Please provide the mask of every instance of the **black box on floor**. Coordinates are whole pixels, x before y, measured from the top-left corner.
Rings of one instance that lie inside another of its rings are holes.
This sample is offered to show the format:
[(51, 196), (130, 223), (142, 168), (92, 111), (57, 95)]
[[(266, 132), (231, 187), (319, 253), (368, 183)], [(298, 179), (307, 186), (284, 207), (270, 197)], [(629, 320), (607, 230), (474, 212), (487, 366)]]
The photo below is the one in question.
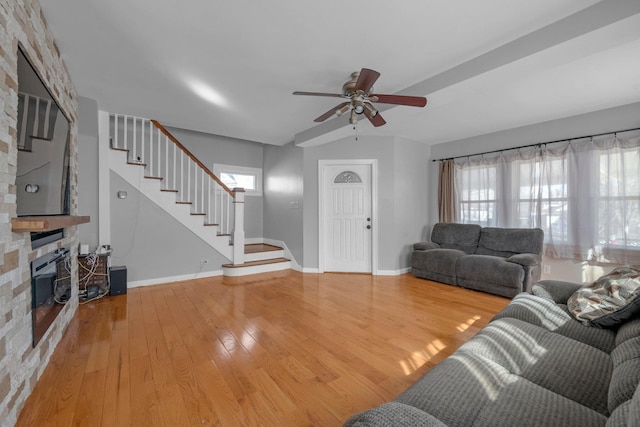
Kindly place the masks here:
[(112, 266), (109, 273), (110, 277), (110, 296), (125, 294), (127, 293), (127, 270), (126, 266)]

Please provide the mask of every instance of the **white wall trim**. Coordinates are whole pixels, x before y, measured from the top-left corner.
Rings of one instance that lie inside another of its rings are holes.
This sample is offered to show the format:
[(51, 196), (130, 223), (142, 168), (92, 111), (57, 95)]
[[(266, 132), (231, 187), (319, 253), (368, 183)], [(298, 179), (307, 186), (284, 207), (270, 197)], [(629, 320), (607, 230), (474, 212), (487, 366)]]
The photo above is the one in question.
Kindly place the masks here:
[(98, 223), (98, 246), (111, 245), (111, 232), (110, 193), (110, 166), (109, 162), (110, 156), (109, 119), (109, 113), (104, 111), (98, 111), (98, 218), (96, 219)]
[(263, 243), (282, 247), (284, 251), (284, 257), (291, 261), (291, 269), (298, 271), (302, 271), (302, 267), (298, 264), (291, 252), (284, 241), (266, 238), (263, 238), (261, 243)]
[(378, 275), (378, 159), (339, 159), (325, 160), (319, 159), (318, 164), (318, 234), (318, 264), (317, 273), (324, 273), (324, 248), (325, 244), (324, 240), (324, 177), (325, 179), (324, 170), (326, 166), (343, 165), (371, 165), (371, 181), (372, 234), (371, 242), (372, 246), (371, 274)]
[(223, 274), (222, 270), (217, 270), (215, 271), (198, 273), (194, 274), (189, 274), (174, 276), (159, 278), (148, 279), (130, 282), (128, 282), (128, 288), (132, 288), (165, 284), (180, 281), (211, 277), (221, 276)]
[(400, 275), (411, 272), (411, 267), (407, 267), (402, 269), (396, 270), (378, 270), (376, 275), (385, 276), (395, 276)]

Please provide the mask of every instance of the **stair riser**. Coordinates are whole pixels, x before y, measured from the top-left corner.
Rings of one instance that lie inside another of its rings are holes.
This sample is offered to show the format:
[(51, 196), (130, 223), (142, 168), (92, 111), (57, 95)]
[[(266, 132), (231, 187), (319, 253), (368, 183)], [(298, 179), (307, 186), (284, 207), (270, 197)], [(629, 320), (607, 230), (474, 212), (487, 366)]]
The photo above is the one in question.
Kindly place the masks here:
[(271, 251), (251, 253), (245, 254), (245, 262), (259, 261), (276, 258), (284, 258), (284, 253), (283, 249), (278, 251)]
[(275, 263), (255, 266), (245, 267), (230, 268), (222, 267), (223, 275), (228, 276), (234, 277), (250, 275), (282, 270), (291, 269), (291, 261), (286, 261), (288, 262)]

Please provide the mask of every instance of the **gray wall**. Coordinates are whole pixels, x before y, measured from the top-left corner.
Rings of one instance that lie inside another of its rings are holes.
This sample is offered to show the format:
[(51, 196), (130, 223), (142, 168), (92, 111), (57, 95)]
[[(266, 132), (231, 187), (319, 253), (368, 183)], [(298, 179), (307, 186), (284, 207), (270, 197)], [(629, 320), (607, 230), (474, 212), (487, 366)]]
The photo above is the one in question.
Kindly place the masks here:
[(395, 197), (394, 208), (394, 250), (396, 254), (396, 265), (393, 269), (398, 270), (409, 266), (413, 243), (425, 240), (426, 236), (426, 229), (429, 222), (428, 213), (429, 195), (428, 174), (430, 151), (430, 147), (424, 144), (396, 138), (395, 151), (395, 170), (394, 193)]
[[(255, 142), (175, 128), (167, 127), (167, 130), (171, 133), (190, 151), (212, 171), (214, 163), (218, 163), (238, 166), (259, 168), (263, 168), (263, 144)], [(258, 238), (263, 237), (263, 197), (257, 196), (246, 196), (245, 201), (245, 238)]]
[[(477, 154), (490, 151), (567, 138), (571, 138), (640, 127), (640, 102), (627, 105), (585, 114), (479, 136), (431, 146), (431, 154), (433, 159), (447, 158), (456, 156)], [(588, 282), (596, 278), (602, 273), (607, 271), (612, 267), (592, 266), (580, 261), (552, 259), (546, 258), (543, 262), (551, 267), (551, 273), (547, 275), (543, 274), (543, 278), (551, 278), (579, 282)], [(429, 177), (430, 219), (429, 228), (438, 221), (437, 189), (438, 175), (438, 162), (429, 162)]]
[(78, 214), (91, 216), (91, 222), (78, 226), (80, 242), (84, 244), (88, 244), (91, 251), (95, 250), (99, 244), (98, 235), (99, 214), (98, 205), (98, 107), (95, 100), (79, 96), (78, 104)]
[[(110, 177), (111, 231), (112, 265), (127, 265), (128, 282), (194, 274), (220, 270), (222, 264), (228, 262), (225, 258), (159, 207), (112, 171)], [(122, 190), (128, 193), (127, 199), (118, 199), (116, 193)], [(208, 264), (201, 264), (201, 260), (207, 260)]]
[[(303, 194), (303, 156), (304, 150), (291, 143), (284, 146), (278, 146), (264, 145), (264, 152), (263, 170), (264, 178), (264, 238), (284, 241), (298, 265), (304, 265), (303, 249), (303, 213), (304, 209)], [(292, 203), (297, 203), (297, 207), (291, 207)]]

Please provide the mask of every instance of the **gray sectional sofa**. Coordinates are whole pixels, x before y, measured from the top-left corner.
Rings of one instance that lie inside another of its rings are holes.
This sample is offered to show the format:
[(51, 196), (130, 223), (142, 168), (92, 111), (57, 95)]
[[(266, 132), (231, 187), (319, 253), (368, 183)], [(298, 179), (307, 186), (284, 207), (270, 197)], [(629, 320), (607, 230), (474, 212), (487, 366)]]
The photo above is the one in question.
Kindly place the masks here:
[(438, 223), (433, 228), (430, 242), (414, 243), (411, 261), (412, 274), (418, 277), (491, 293), (511, 298), (523, 291), (530, 291), (532, 284), (539, 280), (541, 275), (541, 256), (543, 247), (544, 233), (540, 228), (528, 229), (484, 227), (473, 224), (456, 224)]
[(566, 301), (581, 285), (557, 281), (542, 281), (533, 286), (533, 294), (520, 293), (485, 328), (446, 359), (429, 371), (394, 401), (355, 415), (344, 424), (349, 427), (368, 426), (454, 427), (459, 426), (491, 427), (500, 426), (579, 426), (640, 427), (640, 319), (637, 315), (613, 328), (604, 329), (582, 325), (567, 312)]

